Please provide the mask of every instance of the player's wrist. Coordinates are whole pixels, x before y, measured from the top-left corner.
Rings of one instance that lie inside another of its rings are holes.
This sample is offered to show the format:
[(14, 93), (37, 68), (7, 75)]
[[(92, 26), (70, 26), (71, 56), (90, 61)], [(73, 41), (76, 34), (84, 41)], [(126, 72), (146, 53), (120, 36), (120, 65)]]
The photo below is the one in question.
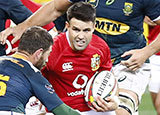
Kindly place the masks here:
[(77, 110), (75, 110), (71, 108), (65, 104), (61, 104), (61, 105), (52, 110), (52, 114), (53, 113), (57, 115), (80, 115), (80, 112)]
[(115, 102), (117, 105), (118, 107), (120, 103), (118, 96), (114, 96), (113, 98)]

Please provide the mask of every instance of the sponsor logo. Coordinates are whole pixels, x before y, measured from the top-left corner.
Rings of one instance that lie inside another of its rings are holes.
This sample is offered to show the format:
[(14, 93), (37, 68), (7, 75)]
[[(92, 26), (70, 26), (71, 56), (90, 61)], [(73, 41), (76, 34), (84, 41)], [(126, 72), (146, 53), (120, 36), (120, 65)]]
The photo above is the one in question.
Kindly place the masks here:
[(82, 89), (79, 91), (78, 91), (67, 93), (68, 96), (72, 96), (83, 95), (84, 94), (84, 90)]
[(114, 3), (115, 0), (106, 0), (106, 5), (110, 5)]
[(127, 77), (126, 75), (123, 76), (118, 79), (118, 82), (120, 82), (124, 81)]
[(133, 12), (132, 8), (133, 10), (133, 3), (131, 3), (125, 2), (123, 11), (126, 16), (128, 16)]
[(55, 92), (51, 84), (46, 84), (45, 87), (48, 91), (49, 93), (53, 94)]
[(126, 33), (130, 28), (129, 26), (123, 23), (117, 21), (109, 20), (111, 19), (102, 18), (98, 18), (97, 16), (96, 20), (96, 24), (95, 28), (96, 26), (96, 31), (97, 31), (103, 34), (116, 35), (118, 35)]
[[(75, 79), (72, 84), (73, 84), (73, 86), (77, 89), (84, 88), (86, 86), (88, 79), (88, 77), (87, 76), (83, 74), (79, 74)], [(84, 81), (80, 83), (79, 80), (83, 80)]]
[[(84, 89), (81, 88), (84, 88), (86, 86), (88, 79), (88, 77), (86, 75), (82, 74), (78, 74), (76, 78), (75, 79), (72, 84), (73, 84), (73, 87), (77, 89), (76, 91), (72, 92), (67, 92), (68, 97), (69, 96), (73, 96), (84, 95)], [(79, 90), (78, 91), (78, 89), (79, 89)]]
[(93, 58), (91, 58), (91, 63), (92, 71), (96, 71), (100, 66), (100, 55), (96, 54), (95, 55), (94, 53)]
[(62, 72), (73, 70), (72, 62), (66, 62), (68, 63), (64, 63), (62, 66), (62, 70), (63, 68)]
[[(101, 84), (99, 88), (98, 89), (97, 94), (100, 96), (102, 96), (102, 94), (104, 91), (107, 85), (110, 87), (113, 85), (109, 84), (108, 85), (108, 80), (111, 79), (111, 74), (107, 73), (104, 78), (101, 82)], [(97, 84), (99, 84), (98, 82)], [(96, 82), (95, 81), (95, 83), (96, 83)]]

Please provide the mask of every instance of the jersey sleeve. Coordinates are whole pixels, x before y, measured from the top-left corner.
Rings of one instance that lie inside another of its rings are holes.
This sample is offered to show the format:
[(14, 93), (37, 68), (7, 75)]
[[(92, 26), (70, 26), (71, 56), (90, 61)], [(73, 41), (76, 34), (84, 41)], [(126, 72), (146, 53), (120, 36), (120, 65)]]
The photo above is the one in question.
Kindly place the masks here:
[(13, 22), (17, 24), (22, 22), (32, 14), (33, 13), (20, 2), (22, 1), (16, 0), (8, 0), (6, 1), (9, 3), (5, 4), (9, 6), (7, 10), (8, 18), (10, 18)]
[(106, 68), (110, 71), (112, 67), (112, 63), (111, 58), (110, 50), (107, 44), (106, 46), (106, 50), (103, 52), (105, 53), (104, 56), (104, 62), (101, 64), (105, 64), (103, 65), (108, 67)]
[(150, 17), (150, 19), (154, 20), (155, 19), (159, 17), (160, 15), (160, 0), (143, 0), (143, 4), (142, 4), (144, 8), (145, 14), (146, 15)]
[(43, 77), (40, 73), (41, 72), (39, 72), (35, 74), (31, 77), (30, 78), (29, 80), (31, 84), (33, 90), (33, 94), (41, 101), (43, 105), (45, 105), (46, 108), (47, 106), (48, 111), (51, 111), (60, 105), (63, 104), (63, 103), (57, 95), (52, 87), (52, 86), (48, 81), (48, 80)]
[(103, 70), (107, 70), (110, 71), (112, 67), (112, 64), (110, 51), (109, 47), (105, 46), (104, 50), (102, 50), (103, 54), (102, 60), (101, 63), (102, 61), (101, 65), (102, 63), (101, 67)]
[(101, 54), (102, 58), (101, 56), (101, 65), (99, 70), (102, 71), (102, 70), (106, 70), (110, 71), (112, 67), (112, 63), (111, 58), (110, 49), (106, 42), (104, 41), (99, 37), (94, 35), (94, 37), (95, 37), (97, 41), (94, 43), (97, 47), (98, 49), (99, 47), (99, 49), (102, 53)]

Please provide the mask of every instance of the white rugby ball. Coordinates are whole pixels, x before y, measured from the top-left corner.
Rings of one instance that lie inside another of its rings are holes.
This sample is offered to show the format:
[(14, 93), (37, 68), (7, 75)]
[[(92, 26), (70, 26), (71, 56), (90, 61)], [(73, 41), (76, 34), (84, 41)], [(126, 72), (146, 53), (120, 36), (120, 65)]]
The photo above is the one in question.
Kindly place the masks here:
[(113, 74), (109, 71), (105, 70), (106, 71), (97, 72), (93, 75), (91, 79), (89, 80), (85, 89), (85, 100), (89, 106), (92, 106), (91, 102), (92, 103), (94, 100), (96, 103), (95, 97), (100, 96), (105, 100), (107, 98), (105, 97), (112, 96), (110, 97), (115, 96), (117, 89), (117, 82)]

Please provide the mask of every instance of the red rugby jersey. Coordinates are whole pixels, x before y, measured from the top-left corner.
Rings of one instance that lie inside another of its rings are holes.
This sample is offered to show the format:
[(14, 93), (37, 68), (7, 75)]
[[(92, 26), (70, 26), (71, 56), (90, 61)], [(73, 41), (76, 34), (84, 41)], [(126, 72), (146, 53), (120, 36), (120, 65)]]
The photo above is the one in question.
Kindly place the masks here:
[[(153, 26), (149, 27), (149, 34), (148, 39), (149, 45), (155, 38), (156, 40), (156, 38), (160, 32), (160, 25), (156, 25), (158, 26), (155, 26), (151, 27)], [(159, 52), (155, 55), (160, 55), (160, 52)]]
[(55, 37), (54, 39), (54, 43), (51, 54), (50, 55), (46, 67), (41, 70), (43, 74), (49, 81), (53, 86), (55, 90), (58, 95), (62, 100), (65, 103), (71, 107), (75, 109), (77, 109), (81, 111), (86, 111), (91, 109), (87, 106), (87, 105), (84, 99), (84, 90), (87, 83), (89, 79), (93, 76), (96, 71), (109, 70), (111, 70), (112, 65), (110, 57), (110, 51), (108, 46), (102, 39), (95, 35), (93, 35), (93, 37), (90, 43), (85, 50), (81, 51), (73, 51), (70, 46), (67, 40), (66, 33), (61, 33), (61, 34)]

